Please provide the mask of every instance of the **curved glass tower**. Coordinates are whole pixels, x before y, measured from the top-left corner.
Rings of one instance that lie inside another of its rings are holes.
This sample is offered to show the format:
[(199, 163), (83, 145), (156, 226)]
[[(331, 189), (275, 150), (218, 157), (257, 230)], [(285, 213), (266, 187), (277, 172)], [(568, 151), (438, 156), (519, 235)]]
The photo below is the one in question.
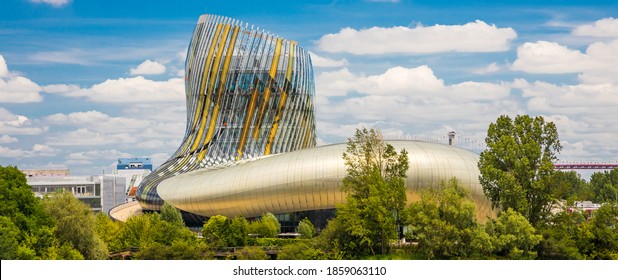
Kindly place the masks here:
[(291, 151), (315, 146), (316, 142), (314, 115), (314, 85), (310, 55), (294, 41), (282, 38), (234, 19), (212, 15), (202, 15), (199, 19), (189, 46), (185, 66), (185, 83), (187, 114), (186, 132), (181, 145), (171, 157), (142, 181), (137, 192), (137, 197), (144, 210), (158, 210), (163, 202), (157, 192), (157, 186), (164, 180), (190, 171), (213, 166), (218, 166), (261, 156)]

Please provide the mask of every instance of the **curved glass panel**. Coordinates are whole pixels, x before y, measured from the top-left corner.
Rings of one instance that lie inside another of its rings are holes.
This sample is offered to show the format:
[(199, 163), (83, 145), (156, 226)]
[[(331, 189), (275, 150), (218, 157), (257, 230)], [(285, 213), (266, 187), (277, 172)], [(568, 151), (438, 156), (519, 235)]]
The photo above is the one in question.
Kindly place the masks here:
[(198, 22), (188, 49), (185, 67), (185, 83), (187, 114), (186, 132), (181, 145), (171, 158), (145, 178), (138, 188), (137, 197), (143, 208), (157, 211), (163, 202), (157, 192), (157, 186), (165, 179), (194, 170), (267, 155), (314, 147), (316, 143), (313, 100), (314, 92), (313, 73), (309, 54), (294, 41), (278, 37), (265, 31), (234, 19), (212, 15), (202, 15)]

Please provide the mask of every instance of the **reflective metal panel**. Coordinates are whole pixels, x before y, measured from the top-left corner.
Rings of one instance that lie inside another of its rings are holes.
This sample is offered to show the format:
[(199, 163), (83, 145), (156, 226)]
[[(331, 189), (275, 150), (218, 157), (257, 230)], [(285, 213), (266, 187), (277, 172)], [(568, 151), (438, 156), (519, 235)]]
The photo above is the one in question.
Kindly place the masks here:
[[(345, 194), (340, 191), (341, 182), (345, 174), (345, 167), (342, 155), (346, 148), (345, 144), (337, 144), (264, 157), (218, 169), (204, 169), (187, 173), (163, 181), (158, 188), (159, 194), (163, 199), (183, 210), (205, 216), (216, 215), (254, 217), (269, 212), (276, 214), (309, 210), (332, 209), (338, 204), (345, 202)], [(407, 173), (406, 183), (408, 198), (412, 200), (415, 193), (427, 188), (438, 188), (441, 182), (455, 177), (470, 190), (480, 212), (489, 212), (491, 206), (484, 196), (481, 186), (478, 181), (479, 172), (477, 167), (478, 155), (456, 147), (439, 144), (415, 141), (387, 141), (398, 150), (405, 149), (409, 152), (410, 168)]]

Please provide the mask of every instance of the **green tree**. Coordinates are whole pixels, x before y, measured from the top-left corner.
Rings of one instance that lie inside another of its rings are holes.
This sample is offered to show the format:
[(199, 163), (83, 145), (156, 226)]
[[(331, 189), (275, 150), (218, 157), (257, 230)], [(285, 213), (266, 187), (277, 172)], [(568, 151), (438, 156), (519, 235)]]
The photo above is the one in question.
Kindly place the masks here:
[(587, 257), (580, 252), (580, 244), (585, 246), (590, 243), (582, 239), (586, 237), (584, 226), (586, 219), (578, 210), (571, 213), (564, 211), (553, 216), (545, 226), (539, 229), (539, 233), (542, 234), (543, 238), (539, 245), (538, 252), (538, 259), (584, 259)]
[(277, 259), (286, 260), (323, 260), (328, 259), (328, 255), (321, 250), (316, 247), (312, 242), (296, 242), (283, 246), (277, 255)]
[(484, 258), (492, 252), (493, 248), (491, 244), (489, 235), (485, 233), (476, 220), (476, 212), (475, 205), (468, 192), (454, 177), (447, 182), (442, 182), (440, 191), (429, 190), (422, 193), (420, 201), (411, 203), (407, 210), (406, 218), (409, 232), (408, 237), (418, 242), (416, 249), (425, 259), (449, 259)]
[(345, 230), (342, 219), (337, 217), (334, 218), (328, 221), (327, 225), (316, 238), (316, 246), (328, 255), (330, 259), (341, 259), (354, 257), (356, 255), (362, 255), (368, 253), (368, 250), (365, 250), (356, 243), (356, 239)]
[(597, 203), (608, 202), (618, 203), (618, 169), (614, 169), (610, 171), (598, 172), (593, 173), (590, 180), (591, 190), (594, 196), (592, 200)]
[(609, 203), (602, 206), (594, 212), (590, 223), (591, 227), (590, 230), (593, 236), (592, 241), (594, 245), (595, 249), (590, 258), (599, 259), (611, 259), (618, 260), (618, 204), (611, 204)]
[(193, 247), (198, 245), (196, 234), (186, 227), (175, 224), (162, 220), (158, 213), (146, 213), (141, 215), (129, 218), (123, 225), (118, 235), (123, 244), (122, 248), (136, 248), (139, 250), (152, 246), (156, 243), (163, 246), (170, 246), (176, 242), (185, 242)]
[(553, 176), (551, 184), (551, 194), (552, 198), (564, 200), (567, 202), (567, 205), (572, 205), (574, 201), (593, 200), (593, 195), (589, 185), (577, 172), (573, 171), (564, 172), (562, 171), (556, 171)]
[(236, 258), (239, 260), (265, 260), (269, 259), (268, 255), (266, 254), (264, 250), (258, 247), (248, 246), (250, 247), (243, 247), (242, 249), (238, 250), (236, 254)]
[(346, 192), (346, 203), (337, 208), (337, 217), (347, 236), (340, 242), (354, 242), (343, 246), (354, 251), (344, 252), (352, 256), (359, 256), (365, 254), (385, 253), (389, 247), (390, 240), (397, 238), (401, 224), (400, 215), (406, 204), (406, 191), (404, 182), (409, 165), (407, 152), (403, 150), (398, 153), (390, 144), (385, 143), (379, 130), (362, 128), (356, 130), (355, 136), (347, 141), (346, 151), (343, 155), (346, 168), (346, 175), (343, 180), (342, 191)]
[(298, 226), (297, 227), (297, 232), (300, 234), (302, 238), (312, 238), (316, 235), (316, 231), (314, 226), (308, 218), (305, 218), (300, 221)]
[(210, 250), (202, 245), (195, 246), (195, 245), (183, 240), (175, 240), (168, 246), (157, 243), (153, 243), (145, 247), (135, 254), (134, 258), (142, 260), (193, 260), (214, 259), (214, 254)]
[(245, 246), (247, 244), (247, 240), (249, 231), (249, 223), (243, 216), (238, 216), (230, 221), (226, 238), (228, 246), (237, 247)]
[(2, 225), (4, 233), (8, 239), (15, 234), (15, 225), (18, 230), (18, 234), (15, 238), (19, 245), (13, 248), (11, 240), (6, 245), (8, 250), (15, 249), (18, 251), (9, 252), (5, 252), (7, 257), (13, 257), (17, 259), (31, 259), (48, 258), (50, 250), (54, 250), (57, 241), (54, 235), (55, 225), (53, 218), (44, 211), (41, 205), (40, 199), (35, 197), (30, 187), (27, 183), (25, 175), (15, 167), (11, 166), (4, 167), (0, 165), (0, 216), (8, 218), (10, 222), (5, 219)]
[(119, 252), (125, 249), (120, 237), (121, 226), (122, 226), (121, 222), (116, 221), (112, 221), (106, 214), (102, 212), (98, 212), (95, 216), (95, 231), (97, 235), (106, 245), (110, 253)]
[(16, 259), (19, 246), (19, 242), (18, 240), (20, 232), (19, 229), (8, 217), (0, 216), (0, 260), (7, 260)]
[(494, 248), (494, 254), (501, 258), (508, 259), (535, 259), (537, 255), (535, 248), (542, 240), (542, 236), (536, 233), (536, 230), (523, 215), (509, 208), (505, 211), (501, 212), (496, 220), (491, 220), (485, 225), (486, 231), (491, 237), (491, 242)]
[(229, 228), (229, 222), (226, 216), (217, 215), (209, 218), (202, 228), (202, 237), (207, 244), (214, 247), (224, 247), (228, 246), (226, 238)]
[(560, 152), (561, 148), (556, 127), (552, 122), (545, 122), (542, 116), (533, 117), (525, 115), (516, 117), (513, 121), (509, 116), (500, 116), (495, 123), (491, 123), (488, 129), (486, 139), (487, 149), (480, 154), (478, 165), (481, 175), (479, 179), (485, 193), (491, 201), (493, 206), (504, 210), (511, 208), (525, 216), (531, 223), (535, 224), (541, 221), (548, 215), (551, 204), (551, 179), (554, 173), (553, 163), (556, 159), (556, 154)]
[(46, 197), (42, 202), (44, 210), (55, 219), (57, 224), (56, 236), (61, 244), (66, 243), (70, 244), (82, 254), (87, 259), (95, 260), (98, 259), (107, 259), (108, 253), (105, 243), (100, 239), (96, 233), (95, 226), (95, 217), (88, 206), (80, 201), (68, 192), (61, 192)]
[(259, 220), (252, 222), (249, 227), (249, 233), (259, 235), (257, 236), (271, 238), (276, 237), (281, 230), (281, 226), (277, 218), (272, 213), (268, 212), (262, 216)]
[(164, 202), (160, 212), (162, 220), (179, 226), (185, 226), (182, 216), (181, 212), (177, 208), (170, 204), (166, 202)]

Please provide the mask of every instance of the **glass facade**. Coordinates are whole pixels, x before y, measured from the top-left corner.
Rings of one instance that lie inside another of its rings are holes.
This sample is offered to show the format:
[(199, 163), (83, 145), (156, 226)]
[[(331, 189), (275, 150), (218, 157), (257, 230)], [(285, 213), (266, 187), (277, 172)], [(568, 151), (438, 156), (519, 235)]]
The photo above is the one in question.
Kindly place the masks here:
[(181, 145), (173, 156), (143, 180), (137, 191), (137, 199), (146, 210), (158, 210), (163, 202), (157, 193), (157, 186), (166, 179), (187, 172), (213, 166), (218, 166), (261, 156), (286, 152), (315, 146), (316, 142), (314, 115), (314, 87), (312, 67), (309, 54), (294, 41), (282, 38), (243, 22), (222, 16), (202, 15), (198, 22), (188, 49), (185, 67), (185, 88), (187, 100), (187, 123), (185, 135)]

